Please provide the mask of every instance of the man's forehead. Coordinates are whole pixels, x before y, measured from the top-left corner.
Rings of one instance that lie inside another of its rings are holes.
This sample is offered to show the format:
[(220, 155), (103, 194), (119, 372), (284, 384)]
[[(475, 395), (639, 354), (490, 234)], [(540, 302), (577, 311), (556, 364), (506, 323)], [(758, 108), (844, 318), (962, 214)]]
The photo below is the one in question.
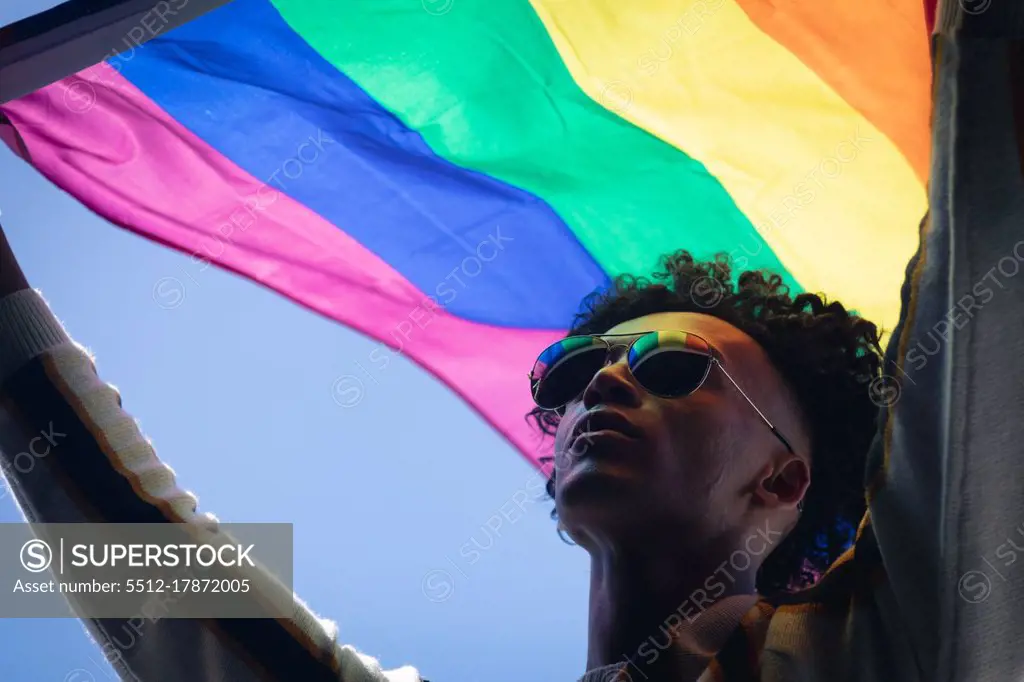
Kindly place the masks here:
[(661, 312), (640, 317), (625, 321), (607, 330), (606, 334), (638, 334), (649, 331), (681, 330), (694, 333), (705, 338), (722, 351), (730, 345), (749, 343), (749, 338), (742, 331), (725, 321), (707, 314), (690, 312)]

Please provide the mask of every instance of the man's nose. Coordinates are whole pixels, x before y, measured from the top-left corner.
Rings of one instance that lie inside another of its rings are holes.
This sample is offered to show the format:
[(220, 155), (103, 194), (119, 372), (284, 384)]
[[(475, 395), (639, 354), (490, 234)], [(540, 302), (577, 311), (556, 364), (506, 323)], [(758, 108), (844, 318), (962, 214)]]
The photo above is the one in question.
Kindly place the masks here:
[(629, 370), (625, 358), (620, 355), (618, 360), (606, 365), (596, 373), (584, 392), (582, 403), (587, 410), (601, 404), (620, 405), (630, 407), (639, 406), (642, 397), (641, 390)]

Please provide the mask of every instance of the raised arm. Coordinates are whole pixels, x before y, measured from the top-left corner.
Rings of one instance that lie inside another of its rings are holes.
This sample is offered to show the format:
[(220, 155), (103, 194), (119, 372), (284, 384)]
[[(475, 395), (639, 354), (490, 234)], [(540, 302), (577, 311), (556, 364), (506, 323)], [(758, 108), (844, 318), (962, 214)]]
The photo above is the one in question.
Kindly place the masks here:
[(889, 620), (887, 630), (909, 639), (923, 680), (1020, 680), (1024, 669), (1024, 560), (1024, 484), (1024, 234), (1024, 1), (943, 1), (935, 39), (935, 97), (929, 215), (922, 226), (920, 250), (908, 267), (900, 322), (887, 350), (886, 381), (875, 385), (877, 402), (885, 405), (881, 430), (873, 448), (867, 480), (871, 526), (888, 579), (882, 606)]
[[(91, 356), (71, 340), (38, 292), (30, 289), (0, 227), (0, 468), (28, 521), (43, 523), (104, 522), (117, 523), (205, 522), (213, 517), (197, 512), (197, 498), (177, 485), (173, 471), (160, 461), (132, 417), (122, 409), (118, 391), (98, 378)], [(225, 619), (216, 621), (172, 619), (85, 619), (85, 624), (123, 680), (187, 680), (196, 682), (266, 680), (282, 681), (419, 682), (419, 675), (410, 667), (383, 673), (375, 660), (337, 643), (336, 625), (318, 617), (297, 600), (293, 619)]]

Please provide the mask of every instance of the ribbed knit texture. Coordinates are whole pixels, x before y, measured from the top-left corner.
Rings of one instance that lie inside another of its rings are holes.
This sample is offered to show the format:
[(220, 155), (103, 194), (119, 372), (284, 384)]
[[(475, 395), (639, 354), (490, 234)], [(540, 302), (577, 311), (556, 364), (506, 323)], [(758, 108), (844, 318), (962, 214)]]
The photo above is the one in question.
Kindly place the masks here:
[(5, 296), (4, 303), (0, 308), (0, 385), (12, 373), (27, 361), (48, 350), (65, 343), (70, 343), (70, 339), (60, 322), (51, 314), (46, 302), (38, 291), (27, 289)]

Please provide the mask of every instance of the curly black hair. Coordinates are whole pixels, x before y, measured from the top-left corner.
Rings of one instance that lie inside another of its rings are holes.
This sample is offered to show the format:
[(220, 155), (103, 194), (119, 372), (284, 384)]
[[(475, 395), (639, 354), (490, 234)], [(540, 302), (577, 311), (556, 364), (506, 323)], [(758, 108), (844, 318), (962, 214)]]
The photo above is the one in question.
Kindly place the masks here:
[[(593, 292), (583, 300), (568, 334), (599, 334), (626, 320), (661, 312), (696, 312), (715, 316), (741, 329), (761, 345), (795, 395), (811, 434), (811, 484), (804, 499), (804, 510), (796, 526), (761, 565), (756, 586), (762, 594), (777, 594), (809, 586), (846, 550), (865, 511), (864, 478), (867, 455), (880, 409), (872, 402), (869, 385), (880, 376), (883, 357), (876, 325), (847, 310), (842, 304), (817, 294), (803, 293), (793, 296), (780, 275), (764, 270), (747, 270), (733, 278), (734, 262), (728, 254), (718, 253), (712, 260), (696, 261), (688, 251), (680, 250), (661, 258), (660, 268), (649, 277), (619, 275), (608, 289)], [(526, 415), (544, 434), (554, 435), (561, 415), (536, 408)], [(555, 472), (553, 467), (547, 483), (547, 495), (554, 497)]]

